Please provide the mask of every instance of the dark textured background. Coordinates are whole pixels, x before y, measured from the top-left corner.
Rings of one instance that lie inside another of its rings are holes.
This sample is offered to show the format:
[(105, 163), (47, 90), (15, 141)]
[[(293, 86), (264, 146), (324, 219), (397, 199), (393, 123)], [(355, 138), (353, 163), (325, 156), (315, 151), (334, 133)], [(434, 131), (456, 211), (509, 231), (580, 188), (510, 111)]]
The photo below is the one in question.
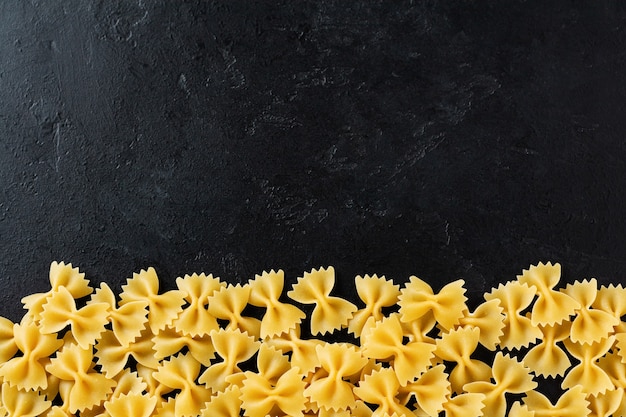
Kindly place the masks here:
[(16, 321), (22, 314), (20, 297), (48, 289), (47, 272), (51, 260), (65, 260), (81, 267), (93, 282), (108, 281), (116, 289), (137, 270), (154, 265), (167, 288), (182, 273), (209, 271), (231, 282), (245, 281), (267, 268), (284, 268), (290, 281), (313, 267), (335, 265), (341, 293), (349, 296), (355, 274), (378, 273), (402, 282), (414, 273), (437, 287), (458, 278), (466, 279), (469, 297), (475, 300), (497, 283), (512, 279), (531, 263), (550, 260), (563, 263), (565, 281), (595, 276), (603, 282), (624, 282), (626, 220), (623, 215), (626, 178), (626, 13), (621, 2), (476, 2), (472, 1), (243, 3), (142, 1), (32, 1), (0, 1), (0, 313)]

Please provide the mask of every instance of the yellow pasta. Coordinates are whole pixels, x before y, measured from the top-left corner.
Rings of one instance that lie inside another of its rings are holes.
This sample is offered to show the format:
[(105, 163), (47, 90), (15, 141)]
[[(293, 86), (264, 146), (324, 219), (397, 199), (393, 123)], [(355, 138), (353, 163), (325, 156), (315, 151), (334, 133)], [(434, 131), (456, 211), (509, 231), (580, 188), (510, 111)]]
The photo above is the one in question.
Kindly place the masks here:
[(330, 293), (335, 283), (335, 277), (334, 268), (330, 267), (326, 269), (322, 268), (304, 274), (303, 278), (298, 278), (297, 282), (287, 294), (292, 299), (303, 304), (315, 304), (310, 320), (311, 324), (311, 331), (313, 335), (324, 334), (347, 326), (348, 321), (352, 318), (353, 314), (357, 309), (355, 305), (341, 298), (330, 296)]
[(444, 360), (456, 363), (449, 376), (452, 392), (456, 393), (460, 393), (466, 383), (474, 381), (488, 381), (491, 377), (491, 367), (483, 362), (476, 359), (472, 359), (471, 356), (478, 344), (480, 333), (480, 329), (475, 327), (467, 327), (456, 329), (444, 334), (436, 342), (436, 348), (433, 353), (438, 357)]
[(152, 332), (156, 333), (172, 323), (184, 309), (182, 307), (185, 302), (186, 292), (179, 290), (172, 290), (163, 294), (159, 294), (159, 281), (155, 270), (151, 267), (146, 270), (142, 270), (131, 278), (127, 280), (127, 284), (122, 286), (121, 300), (119, 304), (122, 306), (129, 302), (138, 301), (147, 301), (149, 309), (148, 320), (149, 326)]
[(265, 272), (261, 275), (256, 275), (255, 279), (249, 282), (251, 289), (249, 301), (250, 304), (258, 307), (265, 307), (266, 311), (261, 321), (260, 336), (264, 339), (268, 337), (275, 336), (295, 328), (305, 317), (305, 313), (293, 305), (282, 303), (278, 300), (283, 290), (284, 282), (284, 273), (282, 270), (276, 271), (272, 270), (269, 272)]
[(437, 322), (446, 330), (453, 328), (463, 316), (463, 312), (467, 308), (465, 303), (466, 299), (465, 295), (464, 280), (458, 280), (444, 286), (438, 294), (434, 294), (433, 290), (427, 283), (416, 277), (412, 276), (409, 281), (401, 291), (398, 304), (400, 307), (401, 321), (408, 322), (421, 318), (429, 312), (432, 312)]
[(483, 297), (488, 301), (498, 299), (505, 312), (503, 335), (499, 343), (500, 346), (506, 349), (517, 349), (525, 347), (534, 342), (542, 336), (540, 329), (532, 324), (532, 320), (519, 314), (525, 309), (529, 307), (536, 293), (536, 288), (521, 283), (517, 281), (510, 281), (505, 284), (501, 284)]
[(92, 349), (84, 349), (78, 345), (70, 344), (64, 346), (50, 362), (46, 367), (46, 370), (61, 380), (71, 382), (65, 396), (61, 392), (61, 396), (68, 405), (68, 410), (73, 413), (91, 408), (104, 402), (117, 382), (91, 369), (92, 357)]
[(198, 378), (201, 368), (201, 364), (190, 354), (179, 354), (163, 362), (152, 376), (158, 381), (172, 390), (179, 390), (175, 398), (175, 406), (174, 410), (177, 417), (194, 417), (198, 415), (206, 402), (210, 400), (212, 391), (203, 385), (199, 385), (194, 382)]
[(425, 342), (410, 342), (404, 345), (403, 338), (403, 332), (398, 314), (393, 314), (378, 323), (368, 334), (363, 346), (363, 353), (366, 357), (379, 360), (386, 360), (388, 359), (393, 361), (393, 368), (397, 375), (400, 384), (404, 385), (418, 376), (425, 371), (430, 364), (436, 345)]
[[(598, 287), (596, 279), (585, 279), (559, 288), (561, 265), (548, 262), (530, 266), (514, 279), (490, 290), (472, 312), (468, 309), (463, 280), (449, 283), (436, 294), (426, 282), (412, 276), (403, 287), (376, 275), (357, 276), (353, 283), (362, 307), (331, 294), (336, 281), (333, 267), (314, 269), (301, 275), (286, 293), (284, 272), (264, 272), (244, 285), (230, 285), (211, 275), (194, 274), (176, 278), (176, 290), (161, 292), (155, 269), (142, 270), (122, 285), (119, 304), (113, 290), (104, 282), (93, 290), (84, 274), (70, 264), (53, 262), (49, 274), (51, 290), (22, 298), (26, 312), (18, 325), (0, 317), (0, 417), (190, 417), (285, 417), (289, 416), (346, 417), (501, 417), (616, 417), (626, 415), (626, 308), (626, 291), (621, 284)], [(309, 317), (293, 303), (280, 301), (286, 295), (298, 303), (313, 305)], [(265, 309), (260, 318), (243, 315), (249, 305)], [(549, 384), (563, 391), (548, 398), (541, 389)]]
[(492, 378), (494, 382), (489, 382), (479, 381), (467, 383), (463, 388), (468, 392), (481, 393), (485, 395), (483, 402), (485, 406), (483, 411), (484, 415), (492, 417), (504, 416), (506, 405), (505, 393), (525, 393), (535, 388), (538, 384), (533, 380), (529, 369), (515, 359), (498, 351), (495, 357), (492, 369)]
[(128, 302), (122, 306), (116, 307), (115, 295), (109, 286), (105, 283), (101, 283), (101, 285), (92, 296), (87, 304), (100, 303), (106, 303), (109, 307), (108, 312), (114, 335), (119, 341), (122, 346), (127, 346), (139, 336), (144, 328), (147, 321), (148, 310), (147, 309), (149, 303), (145, 300)]
[(226, 286), (218, 278), (214, 278), (212, 275), (198, 274), (187, 275), (183, 278), (176, 278), (176, 284), (179, 289), (187, 294), (184, 298), (188, 305), (174, 320), (172, 325), (178, 332), (192, 337), (208, 335), (210, 332), (219, 328), (216, 317), (211, 314), (207, 309), (208, 297), (220, 288)]
[(94, 343), (105, 330), (105, 326), (109, 323), (109, 310), (110, 306), (106, 303), (95, 303), (89, 304), (77, 310), (75, 301), (68, 289), (62, 286), (48, 298), (43, 306), (43, 312), (41, 312), (40, 331), (45, 334), (51, 334), (59, 332), (69, 325), (74, 338), (81, 348), (87, 349)]
[(362, 332), (370, 329), (379, 321), (383, 319), (382, 308), (392, 306), (396, 304), (400, 295), (400, 289), (399, 285), (395, 285), (392, 280), (387, 280), (383, 277), (365, 275), (364, 277), (358, 276), (355, 279), (355, 288), (360, 299), (365, 303), (365, 307), (355, 312), (349, 322), (348, 330), (357, 337), (360, 337)]
[(246, 317), (241, 315), (248, 303), (250, 297), (251, 285), (246, 285), (242, 286), (238, 284), (234, 286), (230, 285), (221, 288), (208, 297), (208, 311), (218, 319), (227, 320), (228, 324), (225, 328), (228, 330), (238, 329), (256, 338), (260, 337), (261, 322), (258, 318)]
[(561, 275), (561, 264), (541, 263), (523, 271), (522, 275), (517, 277), (519, 282), (536, 288), (537, 294), (537, 299), (534, 304), (532, 310), (531, 321), (534, 326), (541, 325), (550, 325), (559, 324), (570, 316), (574, 315), (575, 310), (581, 307), (579, 302), (566, 294), (561, 292), (552, 290), (559, 282)]

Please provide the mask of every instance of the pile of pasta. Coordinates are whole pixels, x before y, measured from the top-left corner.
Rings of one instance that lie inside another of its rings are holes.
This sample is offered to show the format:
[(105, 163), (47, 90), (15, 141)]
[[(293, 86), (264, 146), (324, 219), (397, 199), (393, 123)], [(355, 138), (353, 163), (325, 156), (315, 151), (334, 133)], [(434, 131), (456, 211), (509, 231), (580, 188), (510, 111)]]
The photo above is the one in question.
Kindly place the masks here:
[[(470, 417), (611, 416), (626, 416), (626, 325), (621, 319), (626, 312), (626, 290), (621, 286), (598, 287), (596, 279), (577, 281), (558, 289), (562, 267), (551, 263), (532, 265), (515, 279), (492, 289), (475, 309), (468, 308), (463, 280), (453, 281), (436, 292), (426, 282), (414, 276), (401, 286), (382, 276), (358, 276), (354, 279), (358, 305), (332, 294), (336, 281), (333, 267), (314, 269), (296, 280), (286, 293), (283, 271), (264, 272), (244, 285), (231, 285), (211, 275), (197, 274), (176, 278), (176, 289), (160, 292), (158, 277), (153, 267), (133, 275), (121, 289), (119, 298), (105, 282), (95, 289), (72, 264), (52, 262), (50, 269), (50, 291), (22, 298), (26, 314), (18, 324), (0, 317), (0, 416), (95, 417), (219, 417), (246, 416), (401, 417), (424, 416)], [(539, 389), (541, 381), (559, 381), (561, 392), (552, 401)]]

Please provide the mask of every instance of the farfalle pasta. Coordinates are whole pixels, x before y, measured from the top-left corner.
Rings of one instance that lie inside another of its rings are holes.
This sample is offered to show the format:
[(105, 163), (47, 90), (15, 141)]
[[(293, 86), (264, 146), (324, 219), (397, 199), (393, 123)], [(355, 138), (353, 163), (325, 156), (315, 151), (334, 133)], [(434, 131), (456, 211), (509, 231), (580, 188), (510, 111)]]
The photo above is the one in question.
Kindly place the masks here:
[(523, 270), (516, 278), (491, 289), (472, 311), (468, 307), (463, 280), (454, 281), (435, 292), (427, 282), (412, 276), (403, 286), (383, 276), (365, 275), (354, 278), (355, 301), (333, 295), (336, 273), (331, 266), (305, 272), (286, 290), (283, 270), (263, 272), (244, 284), (233, 285), (209, 274), (192, 274), (177, 278), (175, 290), (160, 292), (157, 273), (152, 267), (132, 275), (118, 295), (105, 282), (93, 288), (82, 272), (70, 264), (52, 262), (49, 275), (50, 291), (23, 297), (24, 317), (18, 324), (0, 317), (0, 417), (235, 417), (317, 416), (322, 417), (471, 417), (626, 416), (626, 291), (621, 284), (599, 287), (595, 279), (579, 280), (560, 288), (561, 268), (557, 263), (539, 263)]

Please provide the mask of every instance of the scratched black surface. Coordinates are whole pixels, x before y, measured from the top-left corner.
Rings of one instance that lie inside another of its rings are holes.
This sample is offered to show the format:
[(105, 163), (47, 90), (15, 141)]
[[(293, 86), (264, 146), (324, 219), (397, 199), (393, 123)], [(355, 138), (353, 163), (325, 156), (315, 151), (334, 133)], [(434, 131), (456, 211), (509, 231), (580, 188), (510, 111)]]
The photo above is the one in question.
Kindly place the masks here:
[(245, 2), (86, 2), (0, 1), (0, 292), (2, 314), (16, 321), (22, 314), (20, 297), (47, 289), (47, 270), (51, 260), (65, 260), (81, 267), (93, 282), (107, 281), (117, 288), (138, 269), (155, 266), (166, 288), (182, 273), (211, 272), (231, 282), (243, 282), (265, 269), (283, 267), (290, 282), (310, 268), (334, 264), (339, 279), (337, 293), (350, 296), (355, 274), (378, 273), (402, 282), (414, 273), (437, 288), (457, 278), (466, 279), (469, 299), (475, 300), (497, 283), (512, 279), (531, 263), (550, 260), (563, 263), (565, 281), (596, 276), (601, 282), (624, 282), (626, 220), (623, 215), (625, 196), (626, 15), (623, 3), (602, 1), (578, 6), (571, 3), (432, 1), (410, 3), (329, 1), (289, 3)]

